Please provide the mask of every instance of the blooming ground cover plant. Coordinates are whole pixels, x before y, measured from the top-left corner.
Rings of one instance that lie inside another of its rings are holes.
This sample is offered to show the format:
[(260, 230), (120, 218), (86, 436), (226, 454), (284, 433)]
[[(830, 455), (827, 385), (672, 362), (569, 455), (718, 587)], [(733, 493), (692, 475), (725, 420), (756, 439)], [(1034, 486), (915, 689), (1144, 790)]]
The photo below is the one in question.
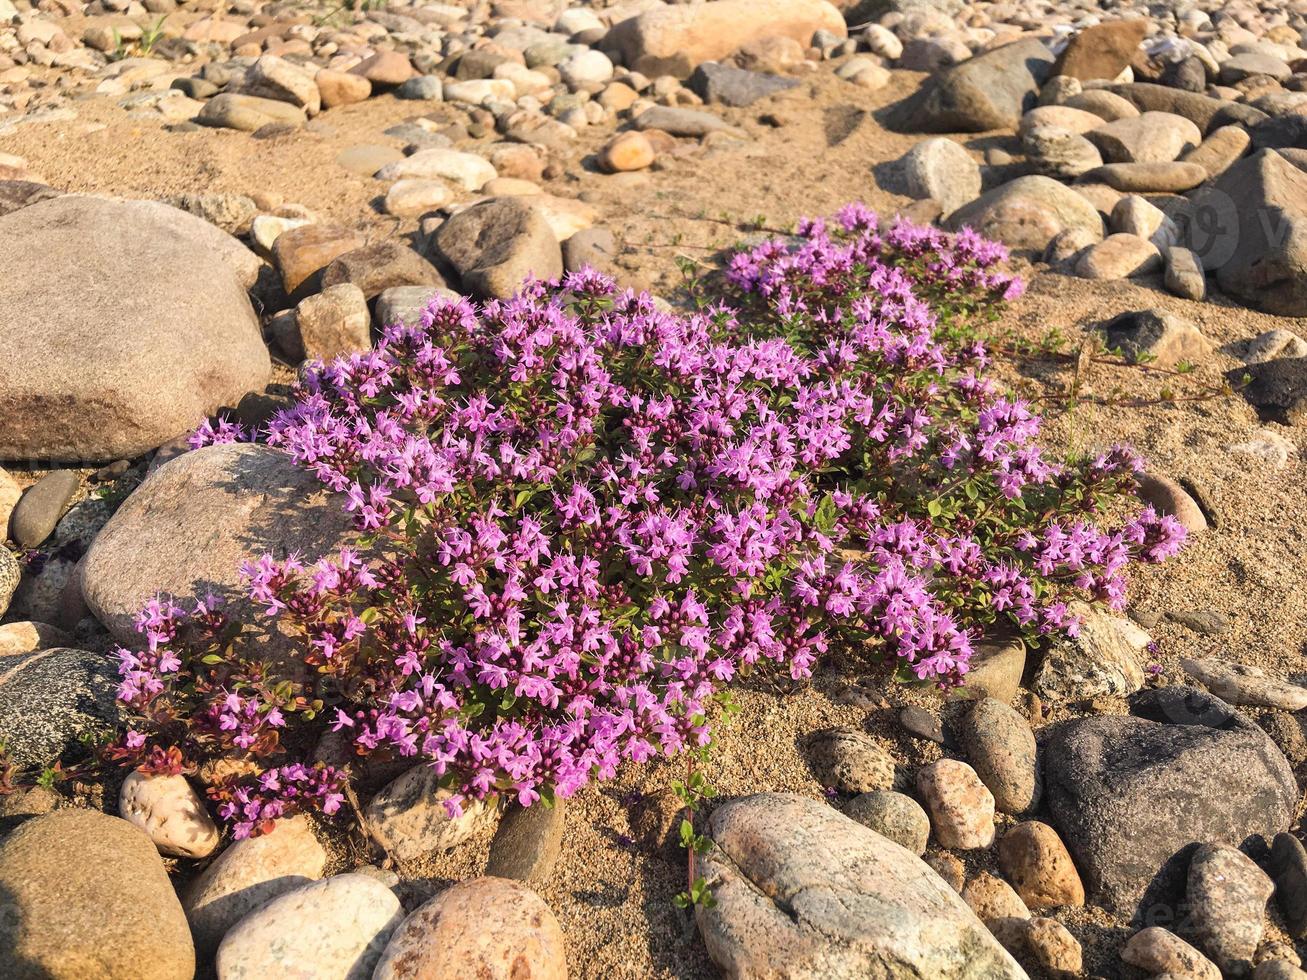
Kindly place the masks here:
[[(831, 223), (803, 222), (795, 241), (773, 240), (735, 255), (726, 275), (736, 301), (682, 315), (588, 270), (501, 302), (433, 301), (417, 326), (390, 325), (375, 350), (306, 368), (293, 405), (259, 434), (340, 494), (360, 533), (353, 546), (313, 564), (265, 556), (243, 569), (261, 621), (231, 623), (211, 600), (187, 609), (161, 598), (141, 614), (144, 649), (121, 652), (121, 700), (134, 721), (109, 754), (148, 771), (180, 772), (215, 758), (236, 759), (235, 774), (209, 788), (237, 838), (262, 831), (275, 817), (307, 807), (334, 813), (343, 803), (346, 773), (308, 762), (317, 735), (343, 732), (359, 754), (381, 753), (430, 763), (453, 793), (449, 806), (506, 794), (525, 806), (612, 776), (620, 765), (699, 748), (711, 741), (710, 710), (742, 674), (769, 668), (803, 679), (821, 655), (876, 655), (907, 679), (943, 685), (963, 684), (975, 641), (1001, 627), (1031, 640), (1077, 629), (1067, 604), (1077, 598), (1121, 608), (1131, 562), (1158, 562), (1181, 547), (1183, 527), (1129, 502), (1139, 461), (1121, 447), (1079, 460), (1051, 460), (1038, 445), (1040, 418), (985, 377), (987, 352), (967, 331), (1021, 288), (998, 268), (1006, 253), (967, 231), (954, 236), (902, 223), (882, 229), (868, 210), (850, 205)], [(275, 628), (297, 637), (295, 657), (269, 657), (261, 640)], [(198, 443), (245, 437), (222, 422), (200, 430)]]

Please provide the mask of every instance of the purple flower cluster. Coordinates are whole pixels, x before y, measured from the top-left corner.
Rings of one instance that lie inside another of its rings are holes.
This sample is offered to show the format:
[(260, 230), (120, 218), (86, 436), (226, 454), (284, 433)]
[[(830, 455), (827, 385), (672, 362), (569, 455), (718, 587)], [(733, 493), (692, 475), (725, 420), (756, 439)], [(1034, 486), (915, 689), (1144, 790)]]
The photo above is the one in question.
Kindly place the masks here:
[[(300, 663), (316, 680), (236, 652), (242, 642), (204, 606), (200, 633), (234, 646), (177, 654), (175, 610), (157, 607), (143, 618), (148, 650), (123, 653), (123, 701), (152, 723), (151, 741), (270, 759), (286, 751), (277, 733), (291, 721), (325, 719), (359, 751), (428, 761), (461, 801), (512, 793), (523, 805), (612, 776), (620, 765), (707, 744), (710, 707), (738, 675), (773, 667), (801, 679), (828, 649), (872, 649), (920, 681), (962, 683), (976, 638), (1000, 624), (1032, 637), (1076, 628), (1067, 605), (1084, 597), (1121, 607), (1131, 561), (1159, 561), (1178, 550), (1184, 529), (1147, 509), (1116, 527), (1101, 527), (1104, 507), (1132, 489), (1137, 460), (1121, 449), (1075, 464), (1048, 460), (1038, 445), (1039, 417), (984, 378), (985, 349), (956, 330), (1021, 288), (998, 269), (1004, 250), (967, 232), (954, 236), (901, 223), (881, 232), (872, 213), (852, 205), (833, 224), (805, 222), (797, 242), (770, 241), (733, 258), (728, 277), (742, 302), (683, 316), (588, 270), (501, 302), (433, 301), (416, 327), (389, 326), (377, 349), (306, 369), (293, 407), (272, 421), (265, 435), (339, 495), (361, 533), (356, 546), (313, 564), (267, 556), (245, 567), (250, 593), (271, 620), (303, 638)], [(248, 833), (287, 799), (335, 801), (338, 772), (280, 764), (230, 792), (222, 814)], [(241, 434), (219, 423), (197, 441), (227, 441)], [(174, 721), (186, 717), (194, 731), (178, 737)]]

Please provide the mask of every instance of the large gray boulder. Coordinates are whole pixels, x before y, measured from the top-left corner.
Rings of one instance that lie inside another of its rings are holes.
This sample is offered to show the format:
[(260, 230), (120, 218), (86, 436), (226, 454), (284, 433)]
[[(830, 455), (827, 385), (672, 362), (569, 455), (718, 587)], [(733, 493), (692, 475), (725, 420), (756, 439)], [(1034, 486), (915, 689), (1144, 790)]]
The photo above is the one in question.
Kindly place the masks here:
[(896, 126), (909, 131), (934, 132), (975, 132), (1016, 127), (1023, 113), (1036, 104), (1040, 87), (1050, 76), (1055, 57), (1039, 39), (1028, 39), (1003, 46), (976, 56), (930, 78), (917, 95), (902, 107)]
[(1271, 836), (1290, 827), (1299, 797), (1293, 774), (1283, 754), (1259, 727), (1212, 695), (1191, 688), (1174, 687), (1142, 692), (1131, 698), (1131, 716), (1097, 716), (1068, 722), (1054, 729), (1044, 748), (1045, 797), (1055, 824), (1082, 873), (1093, 900), (1126, 915), (1155, 901), (1177, 902), (1193, 846), (1198, 842), (1240, 844), (1253, 835)]
[(90, 197), (66, 196), (43, 201), (0, 218), (0, 241), (22, 244), (7, 250), (0, 280), (0, 459), (69, 462), (100, 462), (137, 456), (186, 431), (221, 405), (235, 405), (245, 393), (265, 388), (272, 369), (257, 319), (241, 281), (213, 246), (213, 235), (225, 235), (191, 215), (153, 202), (119, 202)]
[(1197, 191), (1184, 211), (1188, 246), (1199, 254), (1206, 269), (1215, 271), (1219, 287), (1260, 310), (1286, 316), (1307, 316), (1307, 175), (1274, 150), (1266, 149), (1233, 164), (1216, 182)]
[(281, 558), (293, 553), (310, 563), (344, 544), (352, 523), (339, 498), (328, 495), (313, 475), (294, 466), (289, 456), (276, 448), (252, 444), (214, 445), (186, 453), (160, 467), (127, 499), (95, 539), (83, 562), (83, 593), (89, 610), (123, 643), (137, 642), (134, 615), (158, 592), (184, 601), (212, 593), (232, 601), (228, 612), (245, 620), (256, 611), (246, 598), (239, 567), (268, 553)]
[(717, 904), (697, 909), (697, 922), (711, 958), (731, 977), (911, 980), (941, 980), (1025, 978), (1025, 974), (955, 891), (915, 854), (818, 801), (789, 794), (765, 793), (729, 801), (713, 812), (707, 829), (716, 846), (703, 857), (703, 873)]

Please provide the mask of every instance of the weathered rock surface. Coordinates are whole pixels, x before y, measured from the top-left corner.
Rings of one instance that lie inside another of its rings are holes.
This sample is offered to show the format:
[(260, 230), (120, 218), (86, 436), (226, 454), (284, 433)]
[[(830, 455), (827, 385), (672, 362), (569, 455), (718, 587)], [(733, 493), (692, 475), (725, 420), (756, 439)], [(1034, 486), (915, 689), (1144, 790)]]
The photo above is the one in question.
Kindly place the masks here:
[(1029, 39), (1003, 46), (976, 56), (930, 78), (916, 98), (903, 108), (902, 126), (908, 129), (929, 132), (972, 132), (1015, 127), (1022, 114), (1036, 104), (1039, 88), (1052, 73), (1054, 57), (1039, 39)]
[(1192, 842), (1240, 843), (1253, 834), (1271, 835), (1287, 829), (1297, 804), (1297, 788), (1286, 759), (1262, 730), (1215, 697), (1190, 688), (1175, 687), (1139, 693), (1131, 699), (1131, 716), (1101, 716), (1064, 723), (1053, 731), (1045, 748), (1046, 798), (1055, 825), (1083, 874), (1092, 899), (1120, 911), (1132, 911), (1149, 890), (1161, 900), (1178, 901), (1177, 891)]
[(129, 822), (91, 810), (69, 809), (31, 818), (0, 842), (0, 975), (13, 980), (190, 980), (195, 971), (195, 953), (187, 923), (163, 863), (148, 837)]
[(254, 444), (224, 444), (188, 452), (160, 467), (128, 498), (96, 538), (83, 563), (83, 595), (92, 613), (123, 643), (136, 642), (134, 616), (158, 591), (179, 599), (198, 599), (210, 591), (231, 600), (229, 612), (246, 620), (254, 619), (239, 573), (240, 565), (269, 553), (282, 555), (294, 552), (313, 561), (343, 545), (351, 524), (349, 516), (311, 474), (294, 466), (287, 454), (273, 448)]
[(537, 210), (524, 200), (516, 198), (491, 199), (462, 211), (447, 220), (436, 233), (435, 246), (441, 257), (457, 270), (467, 290), (482, 298), (510, 298), (529, 278), (548, 280), (561, 277), (563, 271), (561, 249), (551, 228)]
[(120, 720), (116, 697), (118, 678), (115, 660), (105, 654), (62, 647), (12, 655), (0, 660), (0, 740), (12, 760), (21, 767), (41, 767), (54, 761), (63, 751), (76, 745), (83, 735), (110, 733)]
[[(162, 205), (150, 207), (72, 195), (44, 201), (0, 219), (0, 239), (26, 243), (6, 257), (0, 292), (0, 458), (82, 462), (134, 457), (193, 427), (197, 420), (224, 404), (235, 404), (246, 392), (262, 390), (270, 378), (271, 365), (253, 309), (236, 274), (209, 250), (210, 237), (193, 232), (199, 220)], [(206, 225), (212, 234), (235, 241)]]
[(714, 810), (707, 829), (716, 846), (704, 858), (704, 874), (716, 898), (715, 907), (697, 909), (698, 926), (712, 959), (731, 976), (846, 978), (916, 976), (947, 980), (975, 977), (1024, 978), (1025, 973), (998, 944), (958, 895), (911, 852), (846, 818), (823, 803), (791, 795), (766, 793), (734, 800)]
[(1090, 610), (1086, 607), (1077, 607), (1074, 611), (1083, 618), (1079, 636), (1058, 639), (1045, 654), (1032, 682), (1032, 688), (1040, 697), (1054, 702), (1081, 700), (1106, 695), (1131, 694), (1143, 686), (1144, 674), (1140, 659), (1150, 640), (1148, 634), (1129, 620)]
[(412, 860), (431, 852), (452, 848), (495, 819), (495, 811), (480, 801), (467, 801), (459, 817), (451, 817), (444, 804), (452, 794), (438, 786), (439, 777), (429, 765), (420, 764), (401, 775), (379, 792), (365, 808), (365, 815), (374, 838), (390, 853), (401, 860)]
[(975, 201), (959, 208), (948, 217), (947, 224), (953, 231), (968, 226), (984, 236), (998, 240), (1013, 248), (1042, 251), (1054, 236), (1069, 229), (1082, 229), (1092, 235), (1102, 236), (1103, 221), (1097, 209), (1079, 193), (1048, 177), (1035, 175), (1022, 177), (987, 192)]
[(124, 779), (119, 796), (119, 811), (121, 816), (145, 832), (163, 854), (200, 859), (211, 853), (219, 842), (219, 831), (199, 796), (182, 775), (150, 775), (134, 770)]

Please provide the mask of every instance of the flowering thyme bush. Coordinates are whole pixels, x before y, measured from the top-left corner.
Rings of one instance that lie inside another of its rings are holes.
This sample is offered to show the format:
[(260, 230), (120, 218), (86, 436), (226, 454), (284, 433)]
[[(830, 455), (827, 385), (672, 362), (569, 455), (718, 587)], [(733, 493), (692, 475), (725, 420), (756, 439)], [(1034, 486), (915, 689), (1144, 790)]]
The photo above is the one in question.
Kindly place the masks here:
[[(191, 612), (161, 600), (141, 616), (146, 650), (122, 653), (122, 700), (137, 719), (113, 754), (129, 764), (175, 772), (219, 756), (251, 761), (211, 790), (238, 837), (257, 832), (272, 818), (305, 806), (340, 807), (344, 773), (301, 763), (327, 726), (347, 734), (357, 751), (426, 760), (454, 793), (450, 806), (507, 793), (526, 805), (613, 775), (618, 766), (707, 744), (709, 707), (738, 675), (768, 666), (802, 679), (827, 650), (869, 651), (923, 682), (963, 682), (975, 639), (999, 625), (1031, 638), (1077, 629), (1067, 603), (1077, 597), (1121, 608), (1131, 561), (1158, 562), (1179, 548), (1183, 528), (1147, 509), (1107, 526), (1131, 492), (1138, 461), (1122, 448), (1074, 464), (1047, 459), (1036, 442), (1040, 419), (985, 379), (983, 346), (954, 340), (957, 326), (1019, 293), (1019, 283), (998, 271), (1004, 250), (965, 232), (953, 237), (902, 223), (881, 232), (869, 211), (852, 205), (832, 225), (805, 223), (796, 244), (773, 241), (735, 256), (728, 275), (743, 309), (719, 306), (680, 316), (587, 270), (502, 303), (432, 302), (418, 327), (389, 326), (376, 350), (306, 369), (294, 407), (271, 422), (265, 436), (344, 498), (361, 534), (356, 546), (311, 565), (266, 556), (243, 569), (267, 622), (232, 625), (207, 601)], [(297, 659), (288, 664), (260, 656), (259, 625), (298, 636)], [(200, 442), (243, 437), (223, 424), (201, 432)]]

